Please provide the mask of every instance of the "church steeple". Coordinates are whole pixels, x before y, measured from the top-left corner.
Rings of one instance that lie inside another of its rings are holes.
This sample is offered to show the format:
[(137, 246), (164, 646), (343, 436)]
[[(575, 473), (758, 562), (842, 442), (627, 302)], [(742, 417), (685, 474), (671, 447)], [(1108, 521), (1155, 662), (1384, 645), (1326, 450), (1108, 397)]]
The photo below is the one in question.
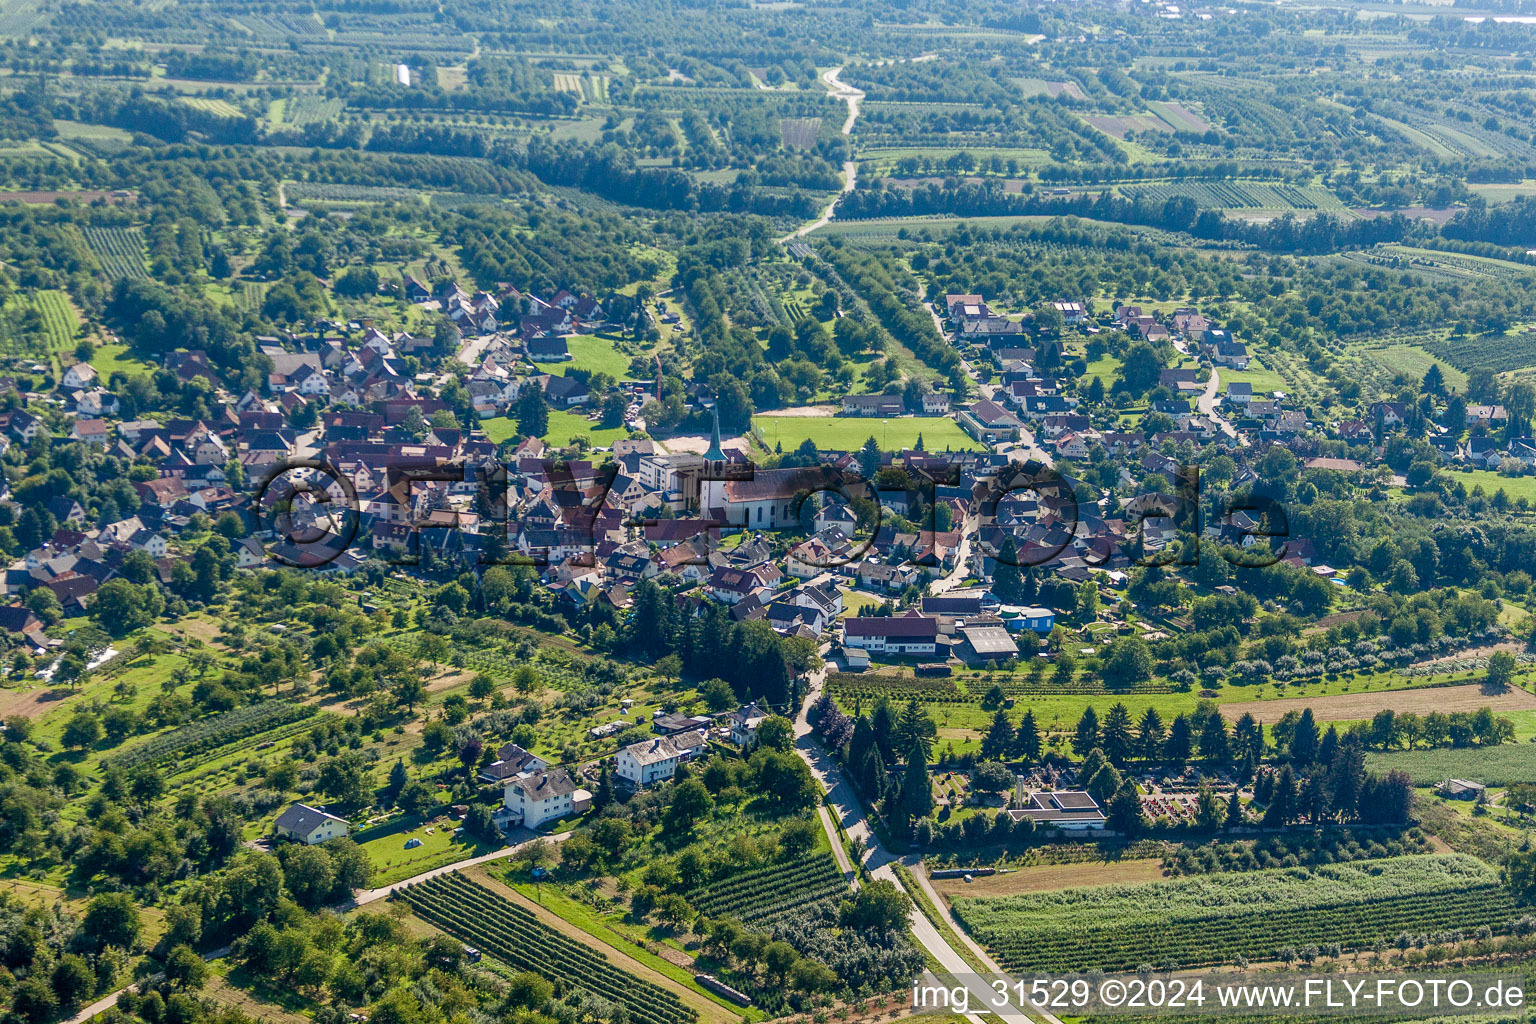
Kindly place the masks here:
[(704, 455), (706, 461), (712, 463), (724, 463), (727, 459), (722, 447), (718, 409), (718, 403), (713, 407), (713, 427), (712, 438), (710, 446)]

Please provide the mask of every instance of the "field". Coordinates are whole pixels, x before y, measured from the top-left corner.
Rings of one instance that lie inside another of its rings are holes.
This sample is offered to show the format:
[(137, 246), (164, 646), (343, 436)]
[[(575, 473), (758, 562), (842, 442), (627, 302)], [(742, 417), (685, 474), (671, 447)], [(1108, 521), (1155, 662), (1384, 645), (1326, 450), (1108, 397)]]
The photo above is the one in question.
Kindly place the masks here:
[(326, 122), (338, 116), (342, 109), (342, 99), (326, 99), (310, 92), (288, 98), (273, 101), (268, 110), (268, 119), (275, 124), (284, 124), (297, 127)]
[(1469, 492), (1478, 486), (1482, 487), (1485, 493), (1491, 496), (1501, 489), (1512, 499), (1526, 498), (1529, 502), (1536, 502), (1536, 476), (1506, 477), (1497, 472), (1488, 470), (1445, 470), (1446, 474), (1452, 479), (1463, 484)]
[(1222, 209), (1244, 209), (1309, 212), (1319, 210), (1343, 211), (1344, 205), (1329, 190), (1315, 186), (1301, 186), (1255, 181), (1219, 181), (1215, 182), (1178, 182), (1163, 184), (1124, 186), (1119, 190), (1125, 195), (1160, 201), (1179, 196), (1188, 197), (1201, 206)]
[(1179, 131), (1202, 133), (1211, 130), (1211, 125), (1201, 117), (1178, 102), (1152, 101), (1149, 106), (1161, 119)]
[(292, 723), (301, 723), (316, 713), (317, 707), (273, 699), (253, 704), (198, 720), (154, 737), (111, 759), (109, 764), (126, 771), (143, 764), (158, 765), (175, 760), (182, 769), (188, 760), (204, 754), (214, 758), (221, 749), (231, 745), (245, 745), (253, 737)]
[(940, 878), (932, 881), (935, 890), (947, 897), (995, 898), (1034, 892), (1054, 891), (1081, 885), (1086, 877), (1092, 877), (1097, 884), (1128, 884), (1158, 881), (1165, 875), (1162, 861), (1157, 858), (1128, 857), (1104, 862), (1091, 862), (1091, 869), (1085, 869), (1085, 863), (1039, 864), (988, 876), (976, 876), (969, 883), (962, 878)]
[(914, 446), (920, 436), (926, 450), (975, 450), (978, 446), (952, 419), (945, 417), (904, 417), (884, 421), (874, 417), (783, 417), (759, 416), (753, 418), (753, 426), (770, 450), (780, 444), (786, 452), (797, 447), (808, 438), (821, 450), (855, 450), (871, 436), (875, 437), (884, 450), (897, 450)]
[[(609, 446), (615, 441), (628, 436), (628, 431), (624, 428), (603, 429), (580, 413), (553, 409), (549, 413), (549, 430), (543, 435), (545, 441), (555, 447), (567, 447), (575, 436), (585, 436), (593, 446)], [(498, 444), (516, 434), (517, 426), (515, 419), (504, 417), (496, 417), (480, 421), (480, 425), (490, 440)]]
[(1378, 941), (1392, 942), (1399, 934), (1472, 929), (1485, 924), (1499, 930), (1519, 915), (1515, 903), (1491, 869), (1471, 857), (1423, 855), (1322, 866), (1313, 870), (1286, 868), (1128, 885), (1106, 885), (997, 898), (955, 898), (956, 916), (1010, 969), (1070, 971), (1098, 968), (1109, 971), (1135, 969), (1142, 964), (1174, 964), (1184, 968), (1232, 962), (1239, 956), (1263, 962), (1307, 945), (1338, 943), (1347, 951), (1368, 948)]
[(143, 238), (136, 228), (115, 228), (89, 227), (84, 230), (86, 242), (105, 273), (112, 277), (125, 277), (137, 279), (147, 279), (148, 275), (145, 264)]
[(700, 913), (712, 919), (724, 916), (734, 917), (747, 924), (763, 927), (807, 905), (847, 894), (848, 885), (832, 859), (824, 850), (798, 858), (745, 871), (739, 871), (687, 893), (687, 899)]
[(31, 303), (40, 315), (43, 326), (41, 355), (60, 352), (73, 347), (80, 327), (79, 320), (66, 292), (53, 289), (40, 289), (30, 293)]
[(781, 135), (786, 148), (809, 149), (814, 147), (821, 124), (821, 118), (786, 118), (781, 121)]
[(1170, 126), (1154, 113), (1123, 115), (1084, 115), (1082, 119), (1092, 126), (1123, 142), (1129, 132), (1161, 131), (1166, 132), (1172, 130)]
[(1512, 688), (1501, 694), (1485, 694), (1480, 684), (1460, 685), (1300, 698), (1286, 698), (1222, 704), (1223, 717), (1233, 720), (1250, 713), (1263, 725), (1273, 724), (1290, 711), (1301, 711), (1310, 706), (1318, 721), (1353, 721), (1371, 718), (1378, 710), (1391, 709), (1398, 713), (1473, 712), (1487, 705), (1496, 711), (1536, 709), (1536, 696), (1526, 691)]
[(1065, 95), (1073, 99), (1086, 102), (1087, 98), (1076, 81), (1047, 80), (1038, 78), (1016, 78), (1010, 80), (1019, 87), (1025, 97), (1047, 96), (1055, 98)]
[(1407, 772), (1416, 785), (1434, 785), (1448, 778), (1463, 778), (1491, 785), (1508, 785), (1521, 782), (1536, 783), (1536, 748), (1527, 743), (1513, 743), (1495, 747), (1466, 749), (1445, 748), (1430, 750), (1372, 752), (1367, 755), (1368, 769), (1381, 772), (1397, 769)]
[(1437, 359), (1418, 345), (1399, 343), (1375, 348), (1362, 349), (1366, 355), (1395, 376), (1400, 374), (1412, 380), (1421, 380), (1432, 364), (1439, 365), (1447, 387), (1453, 390), (1464, 392), (1467, 385), (1467, 374), (1441, 359)]
[(634, 1024), (686, 1024), (697, 1019), (697, 1014), (670, 993), (653, 984), (624, 972), (584, 945), (562, 935), (541, 923), (531, 912), (452, 872), (406, 889), (400, 895), (419, 916), (515, 969), (532, 971), (552, 981), (578, 988), (620, 1005)]
[(183, 97), (182, 102), (191, 107), (218, 117), (229, 118), (238, 118), (244, 116), (242, 111), (225, 100), (206, 97)]
[(572, 335), (565, 340), (573, 359), (566, 361), (537, 364), (541, 372), (564, 376), (571, 369), (594, 373), (605, 373), (617, 380), (623, 380), (629, 376), (630, 357), (618, 352), (612, 339), (593, 335)]

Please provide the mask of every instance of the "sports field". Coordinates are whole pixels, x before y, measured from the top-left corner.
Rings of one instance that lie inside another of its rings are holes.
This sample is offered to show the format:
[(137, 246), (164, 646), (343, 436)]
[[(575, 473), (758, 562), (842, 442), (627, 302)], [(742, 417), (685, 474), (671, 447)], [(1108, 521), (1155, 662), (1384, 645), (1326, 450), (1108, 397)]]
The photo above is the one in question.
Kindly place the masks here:
[(949, 417), (903, 417), (886, 420), (873, 417), (783, 417), (762, 416), (753, 418), (753, 425), (770, 449), (780, 446), (788, 452), (809, 438), (820, 450), (854, 450), (861, 446), (873, 436), (884, 450), (898, 450), (915, 446), (920, 437), (926, 450), (973, 450), (980, 447)]

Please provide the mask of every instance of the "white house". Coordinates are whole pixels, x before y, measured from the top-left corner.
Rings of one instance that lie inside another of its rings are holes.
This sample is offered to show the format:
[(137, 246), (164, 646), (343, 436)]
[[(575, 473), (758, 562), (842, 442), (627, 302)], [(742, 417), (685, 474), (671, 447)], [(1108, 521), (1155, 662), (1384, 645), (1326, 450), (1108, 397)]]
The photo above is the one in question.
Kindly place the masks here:
[(94, 386), (99, 379), (99, 375), (93, 366), (87, 362), (78, 362), (67, 369), (62, 378), (61, 385), (67, 389), (75, 390)]
[(274, 830), (275, 836), (311, 845), (347, 835), (349, 830), (348, 821), (302, 803), (290, 806), (276, 820)]
[(744, 747), (755, 741), (758, 728), (769, 716), (768, 712), (763, 710), (755, 702), (741, 708), (729, 716), (730, 738), (734, 744)]
[(504, 805), (509, 812), (508, 820), (519, 821), (527, 828), (534, 829), (546, 822), (571, 814), (581, 809), (584, 793), (565, 769), (557, 769), (552, 771), (542, 771), (509, 780), (504, 790)]
[(644, 788), (656, 782), (671, 780), (684, 754), (675, 741), (687, 733), (676, 737), (661, 736), (634, 743), (620, 750), (617, 757), (616, 768), (617, 775), (637, 788)]

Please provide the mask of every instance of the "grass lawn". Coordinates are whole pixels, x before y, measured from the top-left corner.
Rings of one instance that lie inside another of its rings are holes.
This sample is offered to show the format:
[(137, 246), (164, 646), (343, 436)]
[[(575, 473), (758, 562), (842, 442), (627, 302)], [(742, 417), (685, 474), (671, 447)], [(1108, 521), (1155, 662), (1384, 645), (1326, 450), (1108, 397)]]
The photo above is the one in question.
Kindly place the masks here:
[(113, 373), (120, 372), (130, 377), (147, 376), (153, 373), (153, 367), (128, 354), (128, 346), (120, 344), (110, 344), (97, 347), (91, 362), (105, 381), (109, 381)]
[[(628, 431), (624, 428), (603, 429), (580, 413), (552, 409), (549, 413), (549, 429), (543, 436), (547, 443), (555, 447), (566, 447), (576, 435), (583, 435), (595, 446), (609, 446), (616, 440), (628, 437)], [(492, 442), (498, 444), (517, 434), (517, 420), (507, 417), (495, 417), (480, 421), (480, 426)]]
[(926, 450), (976, 450), (979, 446), (948, 417), (904, 417), (883, 421), (877, 418), (847, 417), (753, 417), (753, 427), (760, 432), (769, 449), (780, 444), (785, 451), (791, 451), (808, 438), (821, 450), (857, 450), (873, 435), (884, 450), (896, 450), (913, 446), (921, 435)]
[(1118, 378), (1122, 361), (1114, 355), (1106, 354), (1097, 359), (1087, 362), (1083, 380), (1089, 380), (1094, 377), (1099, 377), (1107, 389)]
[(541, 372), (563, 376), (572, 369), (593, 373), (603, 372), (618, 380), (627, 379), (630, 357), (618, 352), (613, 339), (594, 335), (575, 335), (567, 338), (567, 346), (573, 358), (568, 361), (536, 364)]
[(1448, 475), (1464, 484), (1469, 492), (1476, 486), (1481, 485), (1486, 494), (1491, 496), (1502, 488), (1511, 499), (1523, 497), (1536, 503), (1536, 476), (1506, 477), (1496, 472), (1488, 470), (1456, 470), (1447, 471)]
[[(458, 824), (451, 819), (441, 819), (436, 825), (428, 825), (414, 817), (404, 817), (358, 833), (353, 837), (368, 855), (374, 872), (371, 884), (376, 887), (390, 884), (442, 865), (489, 852), (491, 848), (467, 836), (463, 839), (455, 839), (452, 834)], [(412, 838), (421, 839), (421, 845), (407, 850), (404, 845)]]
[(1221, 380), (1223, 393), (1232, 382), (1247, 382), (1251, 385), (1256, 395), (1262, 394), (1267, 396), (1272, 391), (1291, 391), (1290, 387), (1278, 373), (1264, 365), (1258, 358), (1252, 358), (1247, 369), (1241, 371), (1224, 368), (1218, 368), (1217, 372)]
[(844, 618), (857, 615), (861, 609), (869, 607), (877, 608), (883, 604), (882, 600), (876, 596), (858, 591), (843, 589), (844, 611), (840, 617)]

